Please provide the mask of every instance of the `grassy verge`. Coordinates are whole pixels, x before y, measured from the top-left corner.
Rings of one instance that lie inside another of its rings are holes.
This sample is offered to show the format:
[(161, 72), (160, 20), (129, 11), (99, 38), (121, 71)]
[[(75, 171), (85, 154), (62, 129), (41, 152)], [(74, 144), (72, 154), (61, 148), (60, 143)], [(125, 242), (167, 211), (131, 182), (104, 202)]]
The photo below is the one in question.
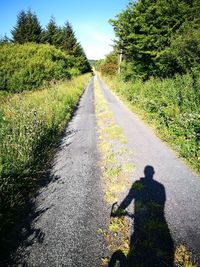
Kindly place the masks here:
[(42, 175), (46, 168), (47, 159), (49, 158), (49, 154), (62, 130), (68, 121), (88, 81), (89, 75), (83, 75), (70, 81), (64, 82), (51, 88), (27, 93), (23, 93), (15, 95), (11, 95), (6, 97), (2, 96), (0, 100), (1, 105), (0, 110), (0, 198), (1, 202), (0, 213), (0, 232), (3, 240), (6, 233), (14, 224), (17, 216), (24, 207), (30, 196), (38, 184), (38, 177)]
[[(100, 165), (102, 173), (105, 200), (110, 206), (121, 199), (121, 195), (125, 190), (131, 186), (131, 179), (134, 169), (134, 167), (130, 160), (131, 154), (127, 147), (127, 140), (121, 128), (116, 123), (113, 115), (109, 108), (102, 92), (99, 87), (97, 80), (95, 78), (95, 102), (97, 122), (99, 139), (98, 146), (101, 156), (101, 160)], [(130, 239), (130, 223), (126, 217), (111, 217), (110, 222), (106, 231), (99, 229), (99, 231), (104, 237), (107, 242), (109, 252), (112, 254), (119, 249), (126, 255), (128, 255)], [(101, 267), (107, 266), (109, 258), (102, 259)]]
[(200, 149), (199, 151), (200, 143), (199, 144), (200, 136), (200, 117), (199, 113), (200, 109), (200, 98), (199, 91), (192, 87), (192, 79), (189, 74), (184, 76), (178, 76), (173, 79), (168, 79), (162, 80), (154, 79), (144, 82), (140, 81), (130, 82), (123, 82), (118, 76), (108, 77), (103, 77), (107, 85), (120, 96), (123, 101), (129, 106), (129, 108), (138, 114), (153, 127), (161, 138), (172, 146), (181, 158), (185, 159), (193, 169), (199, 173), (200, 171)]

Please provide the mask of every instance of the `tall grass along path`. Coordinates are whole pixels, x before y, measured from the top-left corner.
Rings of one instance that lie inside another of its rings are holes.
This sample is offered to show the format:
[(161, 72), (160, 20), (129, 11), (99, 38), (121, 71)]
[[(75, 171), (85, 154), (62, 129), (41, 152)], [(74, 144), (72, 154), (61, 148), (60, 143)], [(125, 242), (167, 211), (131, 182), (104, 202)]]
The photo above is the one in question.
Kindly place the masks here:
[(105, 242), (97, 230), (105, 225), (105, 218), (109, 216), (109, 210), (105, 210), (101, 188), (99, 168), (97, 166), (98, 155), (96, 147), (95, 117), (93, 101), (93, 80), (90, 81), (81, 99), (77, 111), (65, 131), (64, 137), (60, 140), (58, 151), (54, 158), (53, 167), (50, 171), (46, 186), (40, 190), (34, 204), (35, 208), (29, 218), (26, 218), (26, 224), (23, 228), (22, 235), (23, 239), (16, 253), (12, 257), (13, 265), (40, 266), (99, 266), (104, 253), (103, 248)]

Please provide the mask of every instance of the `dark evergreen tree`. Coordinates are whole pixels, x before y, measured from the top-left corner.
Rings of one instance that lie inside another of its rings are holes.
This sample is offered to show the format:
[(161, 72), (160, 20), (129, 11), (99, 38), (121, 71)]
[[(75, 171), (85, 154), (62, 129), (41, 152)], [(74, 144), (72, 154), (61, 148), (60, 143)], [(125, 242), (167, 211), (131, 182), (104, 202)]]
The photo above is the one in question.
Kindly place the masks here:
[(91, 67), (89, 62), (83, 49), (80, 43), (77, 43), (75, 48), (74, 55), (77, 59), (78, 65), (77, 63), (79, 70), (83, 73), (85, 73), (91, 71)]
[(70, 55), (74, 55), (75, 57), (75, 52), (77, 48), (78, 44), (76, 37), (71, 24), (68, 22), (66, 22), (62, 30), (62, 42), (61, 46), (62, 50), (66, 52), (66, 53)]
[(75, 66), (79, 69), (82, 74), (91, 70), (91, 66), (90, 65), (83, 49), (80, 43), (77, 41), (74, 30), (73, 31), (72, 25), (68, 22), (67, 21), (62, 29), (62, 39), (60, 48), (69, 55), (70, 55), (77, 59), (75, 60), (76, 62)]
[(16, 43), (20, 43), (21, 44), (25, 43), (30, 42), (40, 43), (41, 40), (42, 28), (36, 14), (32, 13), (31, 10), (26, 11), (28, 12), (22, 11), (20, 12), (17, 17), (17, 21), (16, 25), (12, 31), (11, 32), (13, 37), (13, 41)]
[(7, 44), (11, 42), (11, 40), (7, 37), (6, 33), (3, 38), (2, 36), (0, 39), (0, 44)]
[(17, 43), (21, 43), (21, 44), (26, 42), (26, 28), (27, 20), (27, 16), (25, 12), (26, 11), (22, 11), (18, 14), (17, 18), (17, 22), (16, 25), (12, 31), (11, 32), (13, 37), (13, 41)]
[(50, 20), (43, 35), (42, 42), (47, 43), (48, 43), (57, 47), (59, 47), (61, 46), (63, 37), (62, 36), (62, 28), (58, 27), (56, 24), (55, 18), (52, 16), (50, 19)]

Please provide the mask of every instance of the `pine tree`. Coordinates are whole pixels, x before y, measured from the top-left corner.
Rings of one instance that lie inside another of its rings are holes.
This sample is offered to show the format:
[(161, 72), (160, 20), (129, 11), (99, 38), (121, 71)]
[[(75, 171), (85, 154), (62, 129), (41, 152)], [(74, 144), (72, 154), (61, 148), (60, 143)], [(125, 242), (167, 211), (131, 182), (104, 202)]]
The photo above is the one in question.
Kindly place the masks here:
[(17, 22), (16, 25), (12, 31), (11, 32), (13, 37), (13, 41), (17, 43), (19, 43), (21, 44), (26, 42), (26, 28), (27, 20), (27, 16), (25, 12), (26, 11), (22, 11), (18, 14), (17, 18)]
[(78, 69), (82, 72), (80, 73), (85, 73), (91, 71), (91, 67), (85, 53), (83, 48), (82, 47), (80, 43), (77, 43), (74, 51), (74, 55), (77, 59), (77, 65)]
[(75, 55), (75, 52), (77, 48), (78, 44), (76, 37), (71, 24), (68, 22), (66, 22), (62, 30), (62, 43), (61, 47), (63, 51), (70, 55)]
[(20, 12), (17, 17), (17, 21), (16, 25), (12, 31), (11, 32), (13, 37), (13, 41), (16, 43), (20, 43), (21, 44), (25, 43), (30, 42), (40, 43), (41, 40), (42, 28), (38, 19), (36, 15), (31, 12), (31, 10), (26, 11), (28, 12), (22, 11)]
[(47, 43), (48, 43), (57, 47), (60, 47), (62, 42), (62, 28), (58, 27), (56, 24), (55, 18), (52, 16), (50, 19), (50, 20), (43, 35), (42, 42)]
[(11, 40), (7, 37), (6, 33), (3, 38), (2, 36), (0, 39), (0, 44), (7, 44), (11, 42)]

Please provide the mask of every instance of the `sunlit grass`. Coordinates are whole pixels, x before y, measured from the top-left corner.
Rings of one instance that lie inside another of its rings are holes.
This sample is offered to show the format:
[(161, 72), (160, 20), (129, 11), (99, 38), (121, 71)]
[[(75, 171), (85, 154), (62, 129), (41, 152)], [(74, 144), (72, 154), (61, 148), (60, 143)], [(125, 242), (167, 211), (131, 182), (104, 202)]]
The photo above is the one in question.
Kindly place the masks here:
[[(96, 79), (95, 80), (95, 102), (98, 131), (99, 139), (98, 146), (101, 156), (100, 166), (102, 171), (104, 190), (104, 194), (106, 202), (111, 205), (115, 202), (119, 201), (121, 194), (126, 188), (130, 186), (131, 176), (133, 174), (134, 168), (133, 164), (128, 161), (131, 152), (126, 148), (127, 140), (121, 128), (116, 123), (113, 115), (108, 106), (103, 94), (100, 89)], [(107, 242), (108, 248), (111, 253), (115, 252), (116, 250), (121, 249), (126, 256), (129, 250), (130, 234), (130, 225), (126, 217), (119, 218), (111, 218), (108, 227), (106, 231), (100, 230)], [(101, 266), (107, 266), (108, 258), (103, 258)]]
[(103, 77), (106, 83), (123, 101), (129, 108), (150, 124), (161, 138), (173, 147), (180, 157), (186, 160), (195, 171), (200, 172), (200, 145), (199, 141), (200, 129), (200, 117), (199, 113), (200, 109), (200, 98), (199, 91), (194, 90), (192, 86), (192, 79), (190, 75), (186, 75), (184, 76), (178, 76), (172, 79), (167, 79), (161, 80), (153, 78), (145, 82), (138, 80), (134, 82), (123, 82), (118, 76), (108, 77)]
[(0, 210), (1, 216), (4, 220), (1, 224), (1, 230), (3, 229), (7, 221), (4, 216), (6, 214), (10, 216), (12, 210), (19, 211), (19, 207), (24, 206), (25, 202), (32, 190), (37, 184), (37, 179), (45, 169), (47, 160), (50, 156), (50, 152), (62, 130), (69, 120), (72, 113), (89, 79), (89, 75), (83, 75), (70, 81), (64, 82), (47, 89), (1, 97), (0, 118), (0, 178), (1, 200), (1, 206)]

